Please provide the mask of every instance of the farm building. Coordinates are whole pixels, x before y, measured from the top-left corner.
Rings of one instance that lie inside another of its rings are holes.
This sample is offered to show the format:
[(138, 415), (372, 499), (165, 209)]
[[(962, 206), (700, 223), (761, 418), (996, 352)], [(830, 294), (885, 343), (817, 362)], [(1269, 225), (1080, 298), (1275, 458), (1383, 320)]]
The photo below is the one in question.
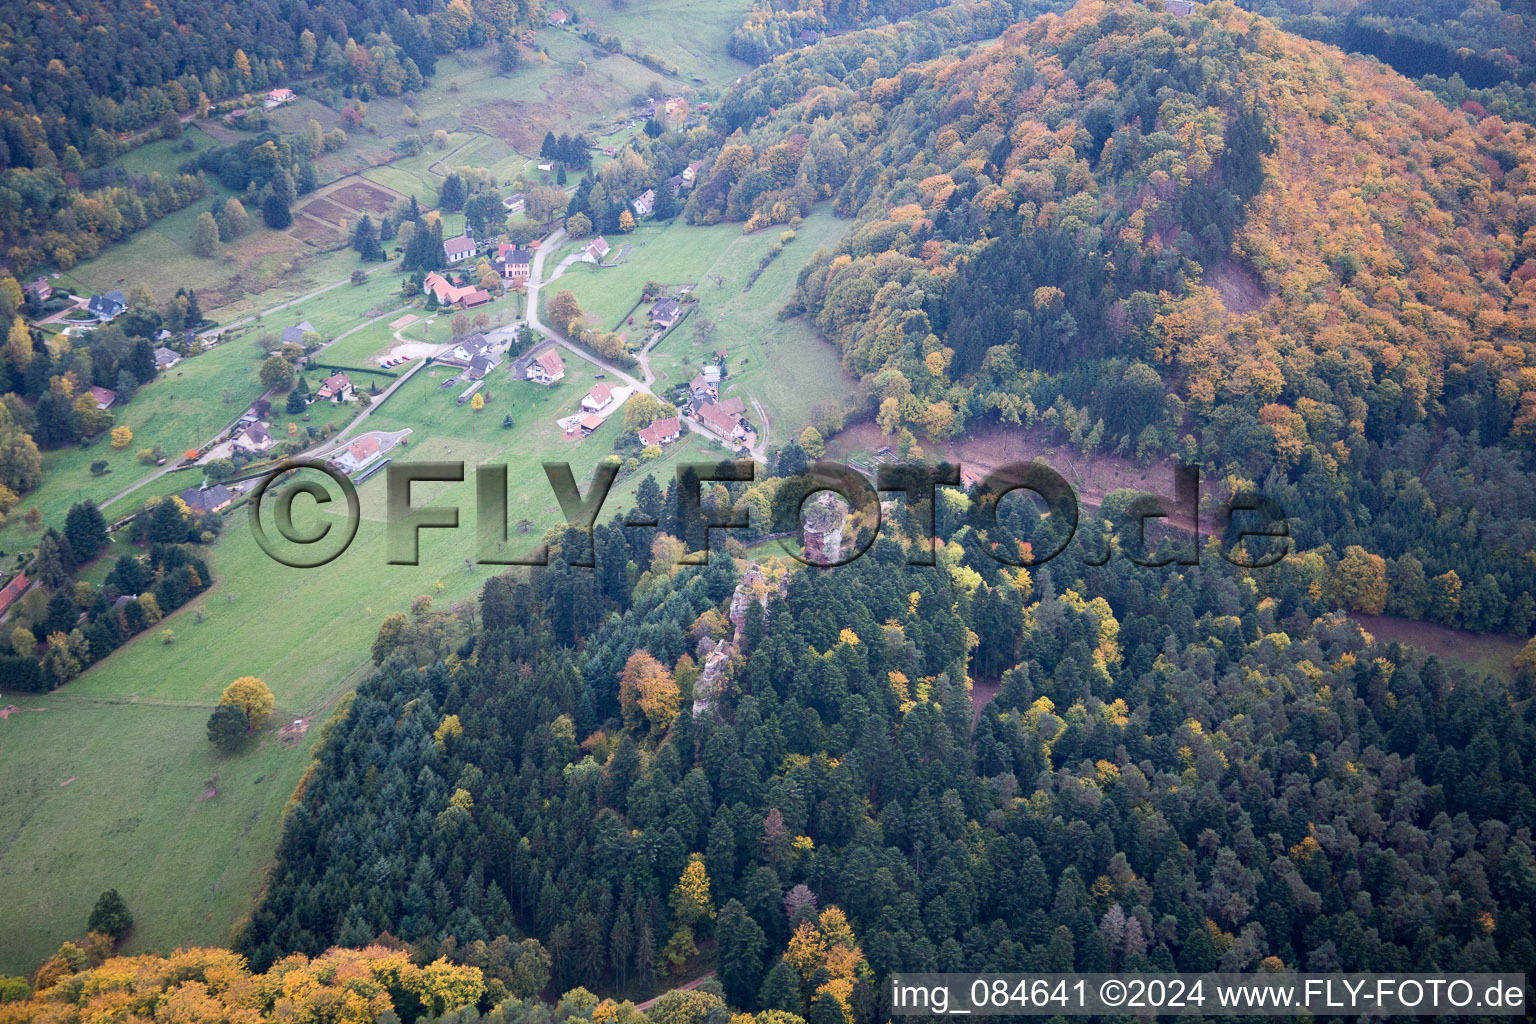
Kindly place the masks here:
[(197, 488), (190, 488), (180, 493), (179, 497), (193, 513), (202, 514), (222, 511), (232, 503), (237, 495), (222, 484), (216, 484), (211, 487)]
[(676, 416), (653, 421), (650, 425), (640, 430), (637, 435), (643, 445), (665, 445), (677, 440), (681, 433), (680, 422)]

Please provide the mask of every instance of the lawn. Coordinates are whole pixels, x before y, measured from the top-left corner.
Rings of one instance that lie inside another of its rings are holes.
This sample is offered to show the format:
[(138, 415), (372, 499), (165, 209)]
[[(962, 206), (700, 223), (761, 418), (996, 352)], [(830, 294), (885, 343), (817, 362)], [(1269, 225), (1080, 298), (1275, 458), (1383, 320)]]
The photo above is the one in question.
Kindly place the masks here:
[[(44, 481), (41, 487), (23, 496), (23, 508), (35, 504), (42, 510), (44, 523), (61, 529), (67, 508), (79, 500), (103, 502), (156, 470), (137, 461), (138, 451), (159, 444), (173, 461), (186, 449), (197, 447), (232, 422), (262, 391), (257, 375), (258, 360), (254, 347), (244, 342), (228, 342), (176, 365), (139, 389), (130, 401), (113, 407), (116, 425), (128, 425), (134, 437), (123, 450), (113, 448), (104, 433), (86, 448), (72, 446), (44, 453)], [(18, 512), (0, 530), (0, 548), (33, 544), (38, 531), (29, 530)], [(100, 476), (90, 473), (91, 462), (105, 459), (110, 471)], [(174, 474), (188, 479), (177, 490), (197, 484), (193, 473)], [(132, 506), (143, 501), (138, 495)]]
[(540, 290), (544, 299), (567, 287), (575, 294), (581, 306), (601, 327), (625, 329), (638, 339), (646, 308), (634, 311), (635, 327), (623, 322), (649, 280), (666, 285), (694, 283), (698, 307), (650, 353), (650, 366), (657, 379), (653, 389), (660, 396), (689, 380), (717, 349), (727, 351), (729, 374), (721, 394), (747, 399), (749, 419), (761, 419), (749, 404), (753, 397), (762, 402), (770, 416), (769, 444), (780, 444), (808, 424), (817, 405), (845, 400), (856, 385), (841, 367), (837, 351), (802, 317), (781, 322), (776, 314), (792, 296), (799, 269), (819, 246), (834, 244), (850, 226), (822, 207), (802, 223), (794, 238), (748, 291), (743, 291), (748, 277), (785, 229), (776, 227), (745, 236), (736, 225), (695, 227), (676, 220), (666, 225), (647, 224), (621, 240), (636, 247), (620, 267), (599, 269), (589, 264), (573, 264), (553, 285)]
[[(269, 734), (265, 743), (228, 759), (216, 756), (203, 734), (206, 718), (223, 687), (237, 675), (256, 674), (272, 685), (283, 720), (319, 715), (366, 673), (369, 647), (385, 615), (405, 609), (415, 594), (430, 594), (439, 605), (471, 598), (498, 567), (465, 564), (474, 551), (475, 483), (471, 472), (463, 483), (413, 487), (413, 501), (459, 506), (460, 529), (422, 531), (420, 566), (387, 565), (383, 516), (386, 476), (378, 476), (359, 487), (363, 518), (350, 549), (325, 568), (299, 571), (276, 564), (259, 549), (247, 525), (247, 508), (236, 509), (210, 555), (217, 581), (209, 592), (118, 651), (55, 695), (2, 701), (49, 708), (0, 720), (0, 848), (8, 867), (0, 879), (0, 906), (30, 927), (0, 929), (0, 973), (28, 970), (66, 939), (79, 936), (97, 892), (118, 887), (138, 917), (129, 950), (167, 950), (182, 942), (223, 942), (258, 890), (278, 834), (279, 813), (308, 762), (304, 747), (288, 751)], [(569, 358), (567, 380), (551, 390), (495, 375), (489, 406), (480, 413), (454, 403), (460, 388), (441, 389), (448, 368), (422, 371), (368, 418), (368, 429), (414, 429), (409, 446), (399, 457), (414, 460), (462, 459), (472, 467), (489, 460), (509, 464), (509, 523), (530, 519), (533, 529), (510, 542), (513, 549), (534, 547), (543, 530), (560, 522), (557, 501), (539, 464), (542, 459), (566, 460), (583, 488), (618, 434), (616, 418), (583, 442), (567, 441), (553, 420), (574, 411), (595, 378), (588, 364)], [(709, 458), (702, 440), (690, 436), (646, 468), (665, 485), (681, 458)], [(602, 512), (604, 521), (630, 504), (643, 473), (617, 483)], [(327, 514), (300, 499), (293, 514), (300, 530)], [(205, 780), (218, 773), (218, 796), (204, 801)], [(174, 645), (160, 643), (159, 628), (174, 630)], [(509, 411), (517, 427), (500, 426)]]

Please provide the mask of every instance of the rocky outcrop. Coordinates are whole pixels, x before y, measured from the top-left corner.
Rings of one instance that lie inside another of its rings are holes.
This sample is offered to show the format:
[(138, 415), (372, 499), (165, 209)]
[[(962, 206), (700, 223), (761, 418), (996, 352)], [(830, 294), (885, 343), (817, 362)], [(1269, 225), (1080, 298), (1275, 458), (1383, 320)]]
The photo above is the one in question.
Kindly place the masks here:
[(733, 627), (732, 638), (715, 643), (701, 640), (700, 652), (703, 657), (703, 668), (695, 685), (693, 711), (695, 717), (708, 713), (725, 692), (730, 661), (743, 640), (748, 609), (755, 600), (766, 612), (771, 596), (776, 593), (781, 597), (787, 594), (787, 574), (781, 571), (775, 574), (776, 583), (759, 565), (753, 564), (746, 569), (731, 598), (728, 617)]

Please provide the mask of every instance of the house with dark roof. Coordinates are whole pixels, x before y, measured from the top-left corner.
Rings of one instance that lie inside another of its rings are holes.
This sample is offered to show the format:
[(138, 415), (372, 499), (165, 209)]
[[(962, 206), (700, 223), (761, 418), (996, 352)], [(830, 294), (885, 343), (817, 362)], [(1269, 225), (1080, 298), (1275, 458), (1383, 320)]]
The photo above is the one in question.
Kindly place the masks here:
[(485, 334), (477, 332), (458, 341), (453, 348), (437, 357), (438, 362), (468, 368), (477, 357), (491, 353), (496, 346)]
[(318, 333), (313, 324), (308, 321), (304, 321), (298, 324), (285, 327), (281, 333), (281, 341), (283, 345), (291, 344), (303, 346), (305, 334)]
[(717, 385), (700, 372), (689, 382), (689, 389), (690, 397), (696, 401), (714, 400), (717, 396)]
[(652, 324), (664, 330), (670, 328), (681, 318), (682, 308), (677, 299), (668, 296), (657, 300), (651, 309), (650, 318)]
[(176, 365), (181, 359), (180, 354), (168, 348), (159, 347), (154, 350), (154, 357), (157, 370), (166, 370)]
[(236, 494), (222, 484), (216, 484), (211, 487), (199, 488), (190, 488), (180, 493), (179, 497), (193, 513), (203, 514), (220, 512), (229, 506), (235, 499)]
[(445, 259), (450, 264), (457, 264), (474, 255), (476, 251), (476, 244), (474, 239), (466, 234), (457, 237), (446, 239), (443, 244)]
[(493, 268), (507, 283), (521, 283), (527, 280), (531, 272), (532, 250), (503, 243), (498, 248), (496, 257), (491, 264)]
[(116, 392), (110, 389), (99, 387), (91, 387), (89, 390), (90, 395), (95, 399), (98, 410), (105, 410), (111, 407), (115, 402), (117, 397)]
[(564, 378), (565, 366), (558, 352), (552, 347), (532, 357), (526, 368), (526, 379), (542, 384), (550, 385)]
[(470, 380), (480, 381), (495, 369), (501, 362), (500, 356), (491, 351), (483, 351), (472, 358), (466, 369), (465, 374)]
[(640, 430), (637, 435), (642, 444), (648, 446), (653, 445), (660, 446), (668, 444), (674, 441), (679, 437), (681, 432), (679, 419), (675, 416), (656, 420), (646, 427)]
[(108, 293), (92, 295), (88, 303), (88, 311), (101, 323), (109, 322), (126, 310), (126, 302), (121, 290), (114, 290)]

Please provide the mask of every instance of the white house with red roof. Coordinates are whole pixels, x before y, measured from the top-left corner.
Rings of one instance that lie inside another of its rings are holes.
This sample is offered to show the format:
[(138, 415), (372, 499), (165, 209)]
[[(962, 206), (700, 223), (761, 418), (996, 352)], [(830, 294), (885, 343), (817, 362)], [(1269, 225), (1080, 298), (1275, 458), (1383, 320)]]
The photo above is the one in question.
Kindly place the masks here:
[(613, 390), (607, 383), (597, 383), (581, 401), (581, 407), (585, 412), (596, 413), (606, 408), (614, 402)]
[(538, 354), (528, 363), (525, 378), (541, 384), (550, 385), (562, 379), (565, 374), (565, 366), (559, 354), (553, 347)]
[(648, 446), (654, 445), (662, 446), (677, 440), (681, 432), (679, 419), (675, 416), (656, 420), (646, 427), (640, 430), (637, 435), (642, 444)]

